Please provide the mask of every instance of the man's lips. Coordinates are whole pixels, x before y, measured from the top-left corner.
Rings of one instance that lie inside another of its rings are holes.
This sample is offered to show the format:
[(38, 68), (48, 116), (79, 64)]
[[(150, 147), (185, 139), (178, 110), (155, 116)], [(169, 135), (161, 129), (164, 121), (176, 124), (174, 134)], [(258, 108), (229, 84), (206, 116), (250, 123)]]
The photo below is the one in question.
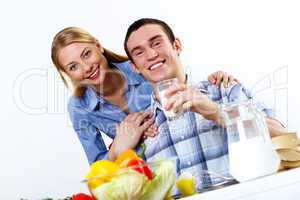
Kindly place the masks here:
[(99, 68), (97, 67), (95, 71), (87, 78), (93, 80), (94, 80), (98, 78), (99, 74)]
[(164, 64), (164, 61), (160, 62), (154, 64), (149, 67), (149, 71), (150, 69), (151, 71), (160, 67)]

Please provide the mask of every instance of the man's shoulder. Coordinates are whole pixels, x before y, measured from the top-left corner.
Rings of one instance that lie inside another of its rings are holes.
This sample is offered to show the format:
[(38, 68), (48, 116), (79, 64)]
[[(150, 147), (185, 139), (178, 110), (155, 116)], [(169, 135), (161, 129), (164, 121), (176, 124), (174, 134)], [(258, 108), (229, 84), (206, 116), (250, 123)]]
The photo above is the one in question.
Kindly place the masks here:
[(200, 81), (195, 84), (194, 83), (194, 87), (202, 93), (206, 95), (213, 100), (217, 100), (221, 98), (221, 92), (220, 88), (208, 81)]
[(236, 82), (229, 84), (229, 86), (227, 87), (222, 86), (224, 85), (217, 86), (213, 84), (208, 81), (199, 81), (195, 86), (201, 93), (205, 94), (211, 98), (212, 100), (216, 101), (220, 100), (225, 97), (228, 98), (229, 101), (235, 101), (243, 96), (246, 97), (243, 99), (248, 99), (252, 97), (251, 92), (247, 89), (240, 83)]

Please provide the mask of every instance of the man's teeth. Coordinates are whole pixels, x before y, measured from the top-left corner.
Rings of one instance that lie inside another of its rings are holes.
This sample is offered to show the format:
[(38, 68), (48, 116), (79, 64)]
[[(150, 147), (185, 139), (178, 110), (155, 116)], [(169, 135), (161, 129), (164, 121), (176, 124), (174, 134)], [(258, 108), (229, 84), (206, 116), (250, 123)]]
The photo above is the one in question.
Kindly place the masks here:
[(152, 65), (150, 68), (150, 70), (153, 70), (161, 66), (163, 63), (159, 63)]

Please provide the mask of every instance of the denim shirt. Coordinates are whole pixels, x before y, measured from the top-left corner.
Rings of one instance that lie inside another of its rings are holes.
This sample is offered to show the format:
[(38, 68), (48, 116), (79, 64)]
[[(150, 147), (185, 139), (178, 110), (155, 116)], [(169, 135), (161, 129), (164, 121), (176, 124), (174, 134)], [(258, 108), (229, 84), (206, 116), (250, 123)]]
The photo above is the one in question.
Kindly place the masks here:
[[(102, 96), (98, 96), (92, 88), (87, 87), (83, 97), (78, 97), (72, 96), (69, 101), (68, 108), (69, 114), (74, 128), (85, 151), (87, 157), (90, 164), (97, 160), (108, 159), (108, 151), (101, 134), (105, 134), (109, 137), (113, 139), (116, 134), (115, 125), (121, 122), (126, 116), (125, 112), (121, 111), (119, 107), (108, 102)], [(123, 74), (126, 79), (125, 99), (126, 99), (130, 112), (136, 112), (145, 110), (150, 105), (151, 99), (152, 88), (149, 82), (144, 79), (141, 75), (133, 71), (128, 61), (121, 63), (113, 63), (111, 64), (119, 70)]]

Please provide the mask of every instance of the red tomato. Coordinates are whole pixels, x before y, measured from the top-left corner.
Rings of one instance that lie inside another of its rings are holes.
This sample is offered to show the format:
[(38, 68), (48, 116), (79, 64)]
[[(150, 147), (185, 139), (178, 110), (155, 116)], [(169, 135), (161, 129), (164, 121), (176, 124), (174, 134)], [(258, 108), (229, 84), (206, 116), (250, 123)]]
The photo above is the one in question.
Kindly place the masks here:
[(79, 193), (77, 194), (76, 194), (72, 196), (72, 200), (96, 200), (94, 197), (83, 193)]
[[(153, 174), (150, 168), (145, 162), (146, 161), (144, 161), (140, 159), (133, 159), (129, 161), (127, 165), (129, 167), (131, 166), (135, 170), (138, 172), (139, 172), (145, 175), (150, 180), (154, 179), (153, 178)], [(134, 167), (135, 166), (137, 167)]]

